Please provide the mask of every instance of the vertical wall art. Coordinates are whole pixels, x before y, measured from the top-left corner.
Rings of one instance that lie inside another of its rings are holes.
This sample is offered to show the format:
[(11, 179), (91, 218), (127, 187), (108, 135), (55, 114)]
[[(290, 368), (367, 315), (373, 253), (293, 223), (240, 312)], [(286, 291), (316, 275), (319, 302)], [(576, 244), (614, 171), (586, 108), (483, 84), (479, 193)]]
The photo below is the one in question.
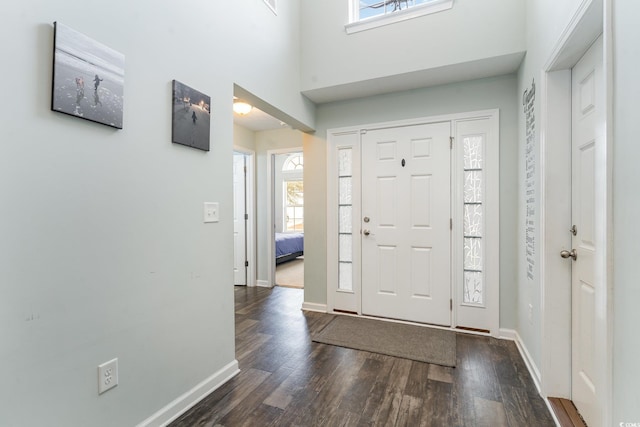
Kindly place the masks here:
[(52, 110), (117, 128), (122, 130), (123, 124), (124, 77), (124, 55), (60, 23), (54, 22), (54, 60), (53, 67)]
[(210, 97), (180, 82), (173, 80), (172, 124), (172, 142), (188, 146), (206, 151), (210, 151)]
[(525, 238), (527, 269), (526, 273), (528, 279), (533, 280), (534, 275), (536, 244), (535, 240), (536, 230), (536, 224), (535, 220), (536, 210), (536, 138), (535, 97), (535, 80), (533, 80), (530, 89), (525, 90), (523, 97), (523, 105), (526, 123), (525, 124), (526, 131), (525, 174), (526, 199), (525, 228)]

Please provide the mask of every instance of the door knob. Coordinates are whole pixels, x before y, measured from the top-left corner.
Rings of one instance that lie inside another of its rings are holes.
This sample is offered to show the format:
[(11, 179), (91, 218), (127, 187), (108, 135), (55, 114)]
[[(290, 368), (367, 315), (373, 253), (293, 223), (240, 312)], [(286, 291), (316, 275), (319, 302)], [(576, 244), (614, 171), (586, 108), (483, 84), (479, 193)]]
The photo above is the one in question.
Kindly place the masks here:
[(364, 231), (363, 229), (363, 233), (365, 236), (369, 236), (370, 235), (370, 231), (365, 229)]
[(571, 257), (574, 261), (577, 260), (577, 253), (575, 249), (570, 250), (572, 251), (563, 250), (560, 252), (560, 256), (563, 258), (569, 258)]

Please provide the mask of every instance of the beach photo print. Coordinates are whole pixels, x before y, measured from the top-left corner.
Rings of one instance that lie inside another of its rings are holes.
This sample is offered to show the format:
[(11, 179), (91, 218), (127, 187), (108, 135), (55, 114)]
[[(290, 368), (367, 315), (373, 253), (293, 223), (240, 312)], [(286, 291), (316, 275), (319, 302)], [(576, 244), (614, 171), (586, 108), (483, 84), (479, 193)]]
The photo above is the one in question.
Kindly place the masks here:
[(121, 130), (123, 126), (124, 79), (124, 55), (58, 22), (54, 22), (54, 53), (53, 76), (52, 110), (113, 127)]
[(210, 151), (210, 97), (178, 81), (173, 80), (172, 123), (172, 142), (188, 146), (206, 151)]

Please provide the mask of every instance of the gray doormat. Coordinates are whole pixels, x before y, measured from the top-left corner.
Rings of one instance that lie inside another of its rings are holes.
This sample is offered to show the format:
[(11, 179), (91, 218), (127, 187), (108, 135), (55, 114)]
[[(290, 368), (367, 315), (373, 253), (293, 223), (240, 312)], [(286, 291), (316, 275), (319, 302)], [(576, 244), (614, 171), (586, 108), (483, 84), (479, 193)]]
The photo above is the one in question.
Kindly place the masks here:
[(451, 367), (455, 367), (456, 357), (456, 333), (452, 331), (364, 318), (347, 316), (337, 316), (320, 331), (312, 335), (312, 341), (361, 350)]

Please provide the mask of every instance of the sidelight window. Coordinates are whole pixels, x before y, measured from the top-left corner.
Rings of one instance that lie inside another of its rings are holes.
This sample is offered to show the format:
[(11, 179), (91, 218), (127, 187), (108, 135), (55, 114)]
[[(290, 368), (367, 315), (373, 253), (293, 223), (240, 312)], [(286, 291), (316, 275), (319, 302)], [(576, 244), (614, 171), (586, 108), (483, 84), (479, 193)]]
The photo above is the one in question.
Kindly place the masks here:
[(484, 301), (483, 276), (484, 264), (484, 186), (484, 135), (468, 135), (463, 138), (464, 156), (464, 203), (463, 207), (464, 261), (463, 303), (483, 305)]

